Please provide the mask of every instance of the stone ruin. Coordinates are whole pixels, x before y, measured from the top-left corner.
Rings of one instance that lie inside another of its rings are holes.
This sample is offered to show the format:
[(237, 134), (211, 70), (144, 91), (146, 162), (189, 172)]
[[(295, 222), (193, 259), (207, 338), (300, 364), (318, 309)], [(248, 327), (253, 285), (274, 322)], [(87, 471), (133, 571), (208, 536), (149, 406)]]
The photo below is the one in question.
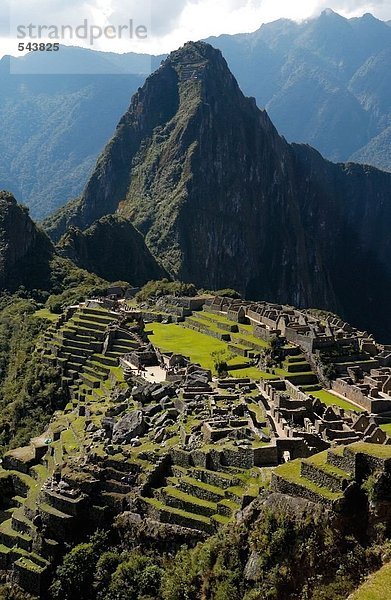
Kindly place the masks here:
[(389, 413), (391, 416), (391, 367), (380, 367), (375, 369), (371, 369), (369, 373), (365, 373), (360, 366), (347, 368), (347, 376), (338, 378), (332, 382), (332, 389), (347, 399), (357, 404), (372, 414), (382, 414)]
[[(16, 584), (34, 595), (43, 597), (52, 566), (64, 552), (66, 543), (76, 543), (98, 527), (110, 526), (117, 516), (125, 512), (136, 537), (148, 531), (164, 531), (168, 545), (179, 539), (193, 543), (218, 530), (259, 495), (265, 483), (265, 468), (300, 456), (311, 462), (313, 454), (328, 447), (339, 458), (340, 445), (361, 440), (388, 446), (389, 439), (378, 427), (376, 415), (351, 413), (325, 406), (302, 388), (314, 386), (313, 373), (298, 376), (305, 379), (305, 384), (295, 386), (288, 378), (256, 383), (246, 377), (215, 380), (210, 372), (180, 355), (160, 353), (146, 340), (142, 312), (107, 309), (100, 302), (70, 308), (43, 336), (41, 352), (43, 361), (60, 366), (70, 399), (65, 409), (55, 414), (46, 432), (28, 446), (6, 453), (0, 472), (0, 566)], [(338, 321), (331, 320), (326, 328), (310, 315), (277, 305), (215, 299), (196, 305), (182, 305), (180, 299), (173, 305), (195, 311), (209, 301), (208, 310), (221, 312), (240, 324), (253, 323), (255, 338), (287, 340), (290, 330), (307, 338), (342, 340), (348, 340), (355, 352), (365, 351), (374, 361), (379, 360), (378, 371), (348, 371), (349, 376), (383, 394), (388, 390), (385, 367), (378, 358), (379, 346)], [(322, 483), (344, 492), (346, 477), (334, 481), (325, 465), (320, 469), (308, 461), (302, 472)], [(285, 364), (293, 376), (303, 361), (298, 349), (290, 347), (293, 359)], [(153, 383), (147, 381), (145, 370), (152, 365), (161, 369), (164, 381)], [(290, 479), (277, 475), (278, 486), (294, 485)], [(386, 361), (388, 348), (383, 347), (381, 360)]]

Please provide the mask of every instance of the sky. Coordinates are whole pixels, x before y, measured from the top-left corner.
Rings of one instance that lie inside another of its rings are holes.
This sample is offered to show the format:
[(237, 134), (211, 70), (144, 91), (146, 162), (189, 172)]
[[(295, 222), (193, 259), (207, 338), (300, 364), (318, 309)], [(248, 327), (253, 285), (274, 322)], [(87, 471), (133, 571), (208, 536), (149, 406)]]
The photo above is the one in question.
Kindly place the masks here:
[[(391, 0), (175, 0), (0, 0), (0, 56), (6, 54), (19, 55), (18, 44), (58, 41), (62, 44), (82, 46), (96, 50), (115, 52), (140, 52), (159, 54), (171, 51), (189, 40), (195, 40), (226, 33), (252, 32), (265, 23), (281, 18), (287, 18), (299, 21), (317, 16), (328, 7), (348, 18), (364, 15), (368, 11), (381, 20), (391, 20)], [(44, 28), (39, 32), (39, 26)]]

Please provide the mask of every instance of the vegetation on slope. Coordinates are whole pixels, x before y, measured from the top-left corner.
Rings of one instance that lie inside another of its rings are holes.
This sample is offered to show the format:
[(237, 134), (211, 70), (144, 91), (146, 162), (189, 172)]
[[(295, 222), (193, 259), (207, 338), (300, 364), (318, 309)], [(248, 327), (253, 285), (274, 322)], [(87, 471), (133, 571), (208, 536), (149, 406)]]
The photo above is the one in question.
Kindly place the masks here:
[(77, 597), (81, 600), (212, 600), (342, 600), (358, 586), (362, 578), (381, 565), (381, 552), (387, 549), (383, 542), (365, 547), (352, 536), (343, 535), (321, 514), (315, 516), (299, 505), (294, 509), (276, 503), (271, 507), (266, 504), (255, 507), (240, 525), (229, 526), (194, 548), (183, 547), (179, 552), (168, 555), (162, 554), (156, 549), (131, 549), (132, 541), (126, 542), (126, 525), (118, 517), (119, 532), (125, 535), (124, 541), (106, 539), (102, 545), (102, 533), (88, 543), (77, 546), (67, 555), (57, 571), (56, 579), (51, 589), (51, 599), (70, 600)]
[(13, 448), (26, 444), (33, 435), (39, 435), (45, 428), (53, 412), (64, 404), (66, 397), (61, 385), (61, 379), (59, 370), (43, 364), (34, 352), (35, 346), (39, 337), (49, 322), (33, 316), (37, 308), (34, 301), (13, 297), (2, 298), (0, 314), (0, 454), (9, 448)]
[[(92, 275), (75, 267), (71, 262), (55, 256), (51, 262), (51, 290), (27, 289), (21, 285), (15, 294), (4, 293), (0, 298), (0, 454), (11, 448), (17, 447), (27, 443), (32, 436), (43, 432), (54, 411), (64, 405), (67, 399), (67, 390), (63, 388), (59, 369), (46, 366), (35, 351), (39, 338), (52, 321), (55, 313), (61, 312), (65, 307), (85, 299), (86, 296), (106, 293), (107, 283)], [(46, 299), (46, 306), (38, 302)]]

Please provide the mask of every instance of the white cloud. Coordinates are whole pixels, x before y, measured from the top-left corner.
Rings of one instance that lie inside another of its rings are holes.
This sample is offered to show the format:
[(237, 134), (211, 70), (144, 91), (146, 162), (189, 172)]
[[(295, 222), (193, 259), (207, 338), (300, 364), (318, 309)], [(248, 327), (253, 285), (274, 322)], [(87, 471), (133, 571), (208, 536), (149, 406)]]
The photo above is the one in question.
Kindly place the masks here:
[[(16, 54), (15, 42), (7, 39), (7, 3), (10, 3), (11, 37), (15, 37), (16, 26), (29, 23), (44, 24), (71, 25), (75, 27), (87, 19), (91, 24), (103, 27), (110, 25), (127, 25), (132, 18), (135, 25), (140, 24), (147, 26), (149, 34), (146, 40), (123, 36), (122, 40), (102, 38), (94, 42), (94, 49), (118, 52), (130, 51), (160, 53), (174, 49), (188, 40), (194, 40), (224, 33), (235, 33), (256, 30), (263, 22), (269, 22), (282, 17), (300, 20), (318, 15), (324, 8), (330, 8), (346, 17), (359, 16), (366, 12), (370, 12), (379, 18), (387, 20), (391, 18), (391, 0), (284, 0), (107, 0), (27, 0), (0, 0), (0, 51), (6, 49), (9, 53)], [(75, 40), (73, 45), (89, 45), (80, 40)], [(73, 43), (67, 39), (64, 43)]]

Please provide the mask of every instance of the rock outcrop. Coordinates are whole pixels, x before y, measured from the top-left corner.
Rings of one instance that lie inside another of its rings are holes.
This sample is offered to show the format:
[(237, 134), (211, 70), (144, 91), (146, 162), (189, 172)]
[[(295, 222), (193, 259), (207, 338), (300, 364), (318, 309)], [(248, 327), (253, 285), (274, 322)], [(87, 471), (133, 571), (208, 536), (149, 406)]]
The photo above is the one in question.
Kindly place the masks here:
[(131, 442), (133, 438), (143, 435), (146, 429), (143, 414), (141, 410), (136, 410), (122, 417), (119, 422), (115, 424), (113, 431), (113, 437), (112, 439), (115, 444), (126, 444)]
[(143, 237), (129, 221), (117, 216), (111, 215), (102, 218), (85, 231), (72, 227), (67, 232), (60, 241), (58, 248), (61, 254), (71, 260), (80, 267), (96, 274), (104, 279), (114, 281), (120, 280), (129, 282), (136, 286), (143, 285), (152, 279), (160, 279), (168, 275), (164, 269), (159, 265), (146, 246)]
[(50, 285), (50, 262), (55, 252), (54, 247), (47, 235), (35, 225), (29, 216), (28, 209), (18, 204), (13, 195), (5, 191), (0, 191), (0, 289), (13, 291), (22, 285), (27, 288), (47, 289)]

